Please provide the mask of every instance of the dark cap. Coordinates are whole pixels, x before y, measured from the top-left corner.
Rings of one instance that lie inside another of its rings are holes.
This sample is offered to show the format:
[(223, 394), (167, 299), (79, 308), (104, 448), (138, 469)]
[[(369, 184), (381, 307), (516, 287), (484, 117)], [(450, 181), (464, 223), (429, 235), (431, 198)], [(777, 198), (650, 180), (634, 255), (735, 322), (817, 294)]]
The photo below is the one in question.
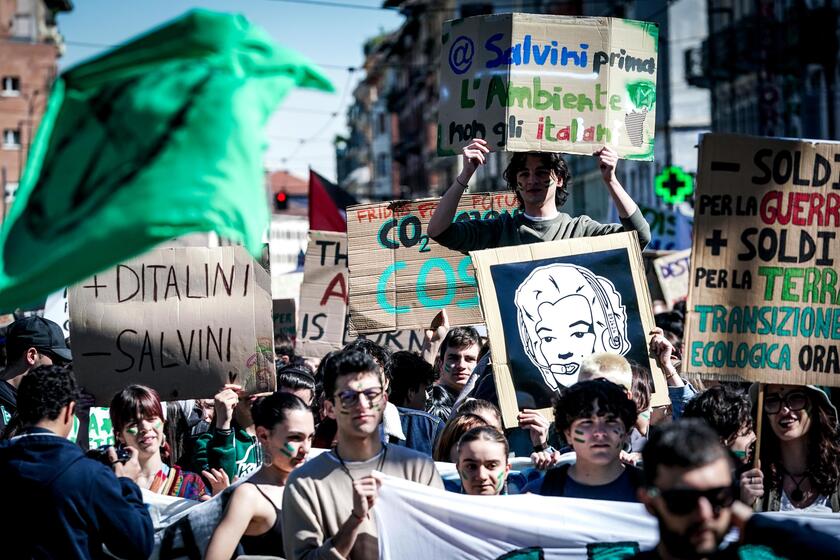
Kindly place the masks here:
[(66, 361), (72, 361), (72, 354), (66, 344), (63, 332), (60, 326), (54, 322), (38, 316), (32, 316), (15, 321), (7, 327), (6, 342), (10, 356), (16, 356), (32, 347), (45, 352), (51, 353)]

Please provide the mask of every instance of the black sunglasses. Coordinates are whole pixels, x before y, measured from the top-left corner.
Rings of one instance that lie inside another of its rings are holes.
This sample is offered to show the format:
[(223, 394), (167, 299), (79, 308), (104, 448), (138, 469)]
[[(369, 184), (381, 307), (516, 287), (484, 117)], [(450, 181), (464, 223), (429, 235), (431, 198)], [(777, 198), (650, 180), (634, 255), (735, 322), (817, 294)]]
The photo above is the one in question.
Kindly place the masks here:
[(791, 411), (797, 411), (805, 409), (809, 403), (809, 398), (807, 394), (799, 391), (795, 391), (783, 396), (774, 394), (765, 397), (764, 404), (764, 410), (769, 414), (776, 414), (780, 412), (783, 404)]
[(735, 487), (731, 485), (704, 490), (686, 489), (661, 490), (655, 487), (648, 488), (648, 494), (653, 497), (661, 496), (668, 510), (677, 515), (686, 515), (696, 510), (700, 497), (706, 498), (711, 505), (716, 516), (724, 508), (731, 506), (735, 499)]

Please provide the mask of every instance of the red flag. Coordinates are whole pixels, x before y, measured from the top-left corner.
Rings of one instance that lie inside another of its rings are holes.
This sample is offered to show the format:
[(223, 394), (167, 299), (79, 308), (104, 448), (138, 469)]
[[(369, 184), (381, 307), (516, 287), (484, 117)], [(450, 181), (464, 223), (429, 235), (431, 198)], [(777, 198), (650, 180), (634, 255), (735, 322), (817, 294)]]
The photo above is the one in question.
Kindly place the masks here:
[(350, 193), (326, 179), (317, 173), (310, 169), (309, 182), (309, 198), (308, 209), (310, 230), (325, 231), (346, 232), (346, 216), (344, 212), (349, 205), (358, 203)]

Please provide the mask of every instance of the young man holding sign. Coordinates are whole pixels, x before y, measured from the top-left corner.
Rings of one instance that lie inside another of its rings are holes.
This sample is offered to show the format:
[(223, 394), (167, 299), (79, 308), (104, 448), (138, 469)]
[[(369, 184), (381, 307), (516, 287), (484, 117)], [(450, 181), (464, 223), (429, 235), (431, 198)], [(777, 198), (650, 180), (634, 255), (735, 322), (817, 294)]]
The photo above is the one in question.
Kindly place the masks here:
[(640, 247), (644, 249), (651, 239), (650, 228), (636, 204), (624, 189), (615, 174), (618, 157), (613, 149), (606, 147), (596, 152), (602, 177), (617, 208), (622, 224), (601, 224), (586, 216), (572, 217), (558, 210), (566, 200), (571, 177), (564, 159), (557, 153), (540, 152), (514, 153), (504, 175), (510, 189), (514, 191), (524, 212), (512, 217), (505, 214), (496, 219), (453, 222), (459, 201), (477, 167), (485, 163), (489, 148), (486, 140), (476, 139), (463, 150), (463, 169), (449, 190), (443, 195), (428, 225), (428, 235), (447, 248), (464, 252), (492, 248), (579, 237), (597, 236), (632, 230), (638, 231)]

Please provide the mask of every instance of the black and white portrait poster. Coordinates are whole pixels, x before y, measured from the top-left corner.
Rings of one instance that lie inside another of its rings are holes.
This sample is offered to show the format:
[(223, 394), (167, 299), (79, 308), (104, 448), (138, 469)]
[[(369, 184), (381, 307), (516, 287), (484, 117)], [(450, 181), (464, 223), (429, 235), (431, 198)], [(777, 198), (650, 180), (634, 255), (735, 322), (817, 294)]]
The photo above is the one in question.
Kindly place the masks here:
[[(506, 420), (524, 408), (549, 410), (556, 391), (577, 382), (582, 360), (592, 354), (606, 352), (620, 355), (637, 364), (654, 367), (648, 355), (648, 334), (653, 322), (638, 244), (634, 235), (626, 233), (604, 237), (568, 240), (473, 253), (487, 326), (500, 401)], [(665, 386), (654, 379), (651, 385), (667, 398)]]

